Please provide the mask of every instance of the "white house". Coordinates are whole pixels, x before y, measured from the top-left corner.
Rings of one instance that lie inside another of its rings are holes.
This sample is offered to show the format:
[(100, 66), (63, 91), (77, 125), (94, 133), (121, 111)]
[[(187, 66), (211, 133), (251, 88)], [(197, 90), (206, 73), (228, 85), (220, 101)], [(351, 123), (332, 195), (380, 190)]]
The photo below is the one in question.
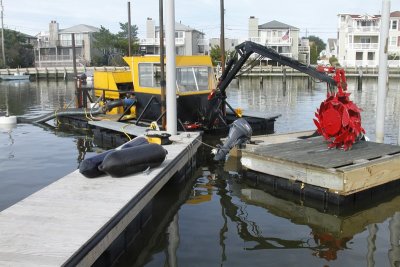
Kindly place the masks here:
[[(202, 32), (185, 25), (175, 22), (175, 33), (176, 55), (201, 55), (207, 53), (207, 43), (204, 38), (205, 34)], [(159, 26), (155, 26), (155, 21), (151, 18), (147, 18), (146, 25), (146, 37), (139, 40), (140, 49), (143, 53), (150, 54), (160, 54), (160, 33)]]
[(49, 25), (49, 31), (41, 32), (37, 35), (37, 41), (34, 46), (35, 52), (35, 66), (40, 67), (55, 67), (53, 66), (67, 67), (73, 65), (72, 50), (72, 32), (75, 36), (75, 47), (77, 63), (79, 65), (87, 66), (90, 65), (93, 53), (92, 43), (93, 39), (93, 33), (98, 32), (99, 28), (89, 25), (81, 24), (65, 29), (59, 29), (59, 24), (55, 21), (51, 21)]
[(274, 20), (260, 25), (258, 23), (258, 18), (251, 16), (248, 23), (248, 34), (249, 40), (272, 48), (281, 54), (295, 59), (305, 61), (304, 63), (309, 63), (309, 47), (303, 47), (302, 44), (307, 46), (308, 42), (300, 42), (299, 35), (299, 28), (294, 27), (290, 25)]
[[(339, 63), (343, 66), (363, 66), (376, 67), (379, 62), (379, 49), (380, 37), (381, 15), (372, 15), (342, 14), (338, 14), (338, 57)], [(400, 11), (395, 11), (390, 14), (390, 24), (388, 49), (389, 59), (389, 66), (400, 66)]]

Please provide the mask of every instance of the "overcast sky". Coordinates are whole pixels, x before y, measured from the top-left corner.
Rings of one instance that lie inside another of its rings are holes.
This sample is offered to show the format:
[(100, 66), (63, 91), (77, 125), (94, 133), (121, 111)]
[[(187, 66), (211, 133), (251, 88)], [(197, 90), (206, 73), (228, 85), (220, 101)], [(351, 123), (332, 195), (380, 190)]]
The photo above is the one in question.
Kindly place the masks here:
[[(247, 37), (248, 31), (248, 17), (253, 16), (259, 18), (259, 24), (275, 20), (300, 28), (300, 35), (305, 36), (307, 31), (308, 35), (317, 35), (326, 41), (327, 38), (336, 38), (337, 14), (341, 13), (362, 14), (380, 14), (382, 0), (338, 0), (334, 1), (318, 0), (279, 0), (275, 1), (263, 0), (225, 0), (225, 33), (227, 38)], [(61, 29), (66, 28), (79, 24), (86, 24), (98, 27), (103, 26), (115, 33), (119, 30), (119, 22), (127, 22), (127, 0), (122, 0), (2, 0), (4, 8), (4, 22), (5, 28), (17, 30), (34, 36), (41, 31), (48, 31), (48, 23), (52, 20), (57, 20)], [(219, 37), (220, 20), (219, 16), (220, 0), (175, 0), (175, 17), (177, 21), (206, 33), (206, 38)], [(147, 17), (153, 18), (158, 23), (158, 6), (159, 0), (131, 0), (132, 24), (136, 24), (139, 28), (139, 37), (145, 37), (145, 22)], [(400, 10), (400, 0), (391, 0), (391, 11)]]

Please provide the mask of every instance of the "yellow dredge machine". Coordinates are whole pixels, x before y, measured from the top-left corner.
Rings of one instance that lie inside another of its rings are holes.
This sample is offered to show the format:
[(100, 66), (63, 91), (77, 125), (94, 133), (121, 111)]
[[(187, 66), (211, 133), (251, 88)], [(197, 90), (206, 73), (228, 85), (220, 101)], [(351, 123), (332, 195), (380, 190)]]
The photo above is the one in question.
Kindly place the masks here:
[[(161, 88), (160, 84), (161, 72), (160, 60), (159, 56), (135, 56), (123, 58), (130, 65), (130, 70), (122, 71), (95, 71), (94, 76), (94, 81), (95, 95), (99, 97), (103, 96), (104, 104), (109, 114), (121, 114), (125, 113), (124, 119), (136, 119), (136, 124), (143, 123), (150, 123), (154, 121), (159, 121), (163, 114), (161, 114)], [(189, 129), (200, 128), (199, 122), (203, 121), (207, 112), (208, 96), (213, 89), (216, 88), (216, 83), (210, 56), (176, 56), (176, 73), (177, 115), (182, 127)]]

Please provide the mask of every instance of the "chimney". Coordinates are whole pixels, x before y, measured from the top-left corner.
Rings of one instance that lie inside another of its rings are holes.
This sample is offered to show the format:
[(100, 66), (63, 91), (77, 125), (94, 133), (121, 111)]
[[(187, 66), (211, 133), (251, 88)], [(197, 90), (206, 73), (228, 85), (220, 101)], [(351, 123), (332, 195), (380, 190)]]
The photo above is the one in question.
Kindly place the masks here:
[(49, 40), (50, 44), (55, 45), (59, 38), (58, 36), (59, 32), (59, 24), (54, 20), (53, 22), (53, 19), (49, 25)]
[(150, 19), (148, 16), (146, 23), (146, 38), (155, 38), (155, 24), (151, 17)]
[(248, 23), (249, 30), (248, 35), (249, 38), (258, 37), (258, 18), (254, 17), (255, 16), (250, 16)]

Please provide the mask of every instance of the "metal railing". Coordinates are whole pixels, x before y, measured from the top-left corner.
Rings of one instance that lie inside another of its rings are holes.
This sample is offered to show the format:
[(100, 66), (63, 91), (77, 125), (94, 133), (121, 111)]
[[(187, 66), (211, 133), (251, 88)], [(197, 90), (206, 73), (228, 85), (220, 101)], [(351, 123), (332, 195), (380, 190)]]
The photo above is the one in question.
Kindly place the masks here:
[[(139, 40), (139, 44), (142, 45), (154, 45), (156, 46), (160, 44), (160, 39), (158, 38), (143, 38)], [(178, 45), (184, 45), (185, 43), (185, 39), (183, 38), (175, 38), (175, 44)], [(165, 43), (165, 37), (164, 39), (164, 45)]]

